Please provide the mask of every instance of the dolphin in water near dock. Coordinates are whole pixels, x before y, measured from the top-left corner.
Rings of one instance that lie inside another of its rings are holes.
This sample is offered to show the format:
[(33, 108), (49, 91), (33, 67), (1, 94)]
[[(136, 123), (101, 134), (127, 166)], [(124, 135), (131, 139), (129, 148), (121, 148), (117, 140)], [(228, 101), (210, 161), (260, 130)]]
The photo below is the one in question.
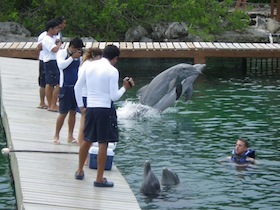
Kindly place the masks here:
[(166, 167), (164, 167), (162, 171), (162, 175), (161, 184), (164, 185), (168, 186), (172, 185), (176, 185), (180, 183), (179, 177), (178, 176), (176, 172), (171, 169), (170, 169)]
[(206, 66), (205, 64), (197, 64), (193, 65), (184, 63), (181, 63), (171, 67), (157, 75), (149, 84), (139, 89), (136, 96), (140, 97), (140, 102), (142, 105), (146, 105), (155, 109), (159, 111), (162, 111), (171, 106), (174, 105), (175, 101), (179, 99), (184, 94), (187, 102), (191, 97), (193, 92), (193, 83), (198, 76)]
[(158, 179), (155, 175), (151, 169), (151, 166), (149, 161), (147, 159), (144, 164), (144, 171), (143, 180), (141, 185), (140, 190), (144, 195), (158, 195), (161, 191), (160, 183)]

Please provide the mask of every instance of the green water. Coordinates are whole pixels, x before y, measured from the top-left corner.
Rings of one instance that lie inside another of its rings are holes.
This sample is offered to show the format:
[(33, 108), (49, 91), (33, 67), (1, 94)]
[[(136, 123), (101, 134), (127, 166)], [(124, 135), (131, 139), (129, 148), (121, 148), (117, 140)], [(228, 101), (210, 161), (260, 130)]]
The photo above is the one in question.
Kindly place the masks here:
[[(133, 117), (133, 113), (138, 107), (136, 92), (139, 88), (146, 84), (161, 71), (183, 60), (158, 60), (154, 59), (138, 60), (120, 60), (118, 64), (121, 77), (128, 75), (133, 77), (136, 82), (136, 87), (130, 91), (117, 103), (119, 117), (120, 141), (117, 146), (114, 161), (131, 187), (142, 209), (254, 209), (280, 209), (280, 180), (279, 176), (280, 168), (280, 135), (279, 131), (280, 123), (280, 75), (261, 75), (256, 74), (244, 75), (241, 70), (241, 62), (237, 60), (224, 62), (222, 67), (220, 61), (210, 61), (204, 73), (195, 81), (193, 97), (189, 102), (179, 101), (172, 107), (159, 114), (151, 110), (142, 117)], [(181, 182), (178, 186), (170, 187), (163, 187), (159, 196), (153, 198), (142, 195), (139, 191), (143, 173), (143, 166), (145, 159), (150, 161), (154, 172), (160, 180), (162, 168), (166, 166), (176, 171)], [(240, 136), (248, 139), (251, 147), (256, 150), (257, 164), (244, 168), (238, 168), (232, 163), (219, 163), (218, 160), (230, 155), (236, 140)], [(13, 209), (15, 204), (10, 181), (8, 159), (1, 157), (0, 168), (1, 177), (0, 188), (1, 195), (0, 209)], [(1, 146), (5, 146), (5, 140), (1, 140)]]
[[(0, 209), (2, 210), (15, 209), (15, 204), (16, 202), (14, 194), (13, 185), (13, 181), (9, 165), (9, 158), (0, 155)], [(0, 119), (0, 147), (1, 149), (6, 147), (7, 146), (6, 141), (5, 134), (2, 128), (2, 124)]]

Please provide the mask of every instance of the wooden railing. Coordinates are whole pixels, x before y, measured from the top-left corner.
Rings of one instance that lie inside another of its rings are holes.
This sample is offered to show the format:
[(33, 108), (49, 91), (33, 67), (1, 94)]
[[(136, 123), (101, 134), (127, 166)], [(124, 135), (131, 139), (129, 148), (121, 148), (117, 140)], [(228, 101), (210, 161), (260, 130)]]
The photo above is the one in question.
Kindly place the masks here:
[[(98, 47), (103, 50), (107, 44), (114, 44), (120, 48), (121, 52), (120, 58), (193, 58), (195, 63), (205, 63), (206, 58), (210, 57), (214, 57), (218, 58), (221, 57), (258, 58), (280, 58), (280, 44), (276, 43), (237, 43), (215, 42), (85, 42), (85, 48)], [(5, 57), (37, 59), (39, 52), (36, 50), (37, 42), (0, 42), (0, 56)], [(62, 47), (68, 47), (69, 42), (65, 42)]]

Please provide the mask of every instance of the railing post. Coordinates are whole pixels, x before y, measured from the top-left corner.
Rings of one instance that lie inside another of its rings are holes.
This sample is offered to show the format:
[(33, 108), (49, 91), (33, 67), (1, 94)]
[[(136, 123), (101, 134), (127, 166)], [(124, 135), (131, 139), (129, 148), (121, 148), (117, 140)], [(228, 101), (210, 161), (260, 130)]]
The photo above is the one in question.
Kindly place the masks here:
[(278, 21), (280, 21), (280, 0), (277, 0), (277, 6), (276, 19)]
[(196, 56), (195, 58), (194, 56), (194, 64), (205, 64), (206, 62), (206, 61), (205, 57), (200, 56)]
[(271, 13), (270, 16), (272, 20), (274, 17), (274, 0), (271, 0), (271, 6), (270, 4), (271, 9)]

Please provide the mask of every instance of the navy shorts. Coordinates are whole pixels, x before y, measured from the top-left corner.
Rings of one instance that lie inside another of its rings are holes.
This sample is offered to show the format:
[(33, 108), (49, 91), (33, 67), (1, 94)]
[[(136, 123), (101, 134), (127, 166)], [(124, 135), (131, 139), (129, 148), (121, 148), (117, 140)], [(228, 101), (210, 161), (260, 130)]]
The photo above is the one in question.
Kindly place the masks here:
[(98, 143), (107, 142), (118, 142), (119, 140), (118, 128), (117, 121), (117, 117), (115, 108), (112, 105), (112, 108), (87, 108), (86, 111), (85, 123), (84, 136), (84, 140), (90, 142), (100, 142)]
[(44, 65), (45, 72), (46, 84), (50, 85), (55, 86), (58, 84), (59, 84), (59, 71), (56, 60), (50, 60), (49, 62), (45, 62)]
[(74, 87), (60, 87), (59, 92), (58, 99), (59, 97), (59, 112), (62, 114), (66, 114), (71, 110), (75, 110), (76, 112), (77, 106), (76, 100), (75, 98)]
[(46, 84), (45, 76), (44, 63), (41, 59), (39, 62), (39, 73), (38, 82), (39, 86), (45, 88)]

